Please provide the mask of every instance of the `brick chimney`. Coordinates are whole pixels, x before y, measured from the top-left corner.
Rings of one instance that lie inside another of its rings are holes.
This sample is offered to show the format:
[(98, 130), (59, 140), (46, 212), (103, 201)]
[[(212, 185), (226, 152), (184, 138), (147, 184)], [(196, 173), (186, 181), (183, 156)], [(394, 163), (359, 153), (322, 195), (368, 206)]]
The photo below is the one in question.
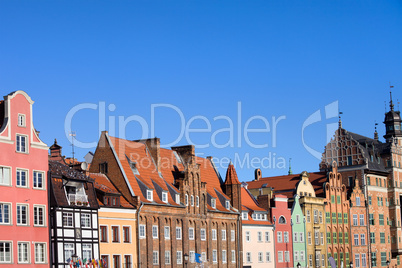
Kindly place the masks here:
[(186, 145), (184, 146), (180, 146), (172, 147), (172, 150), (176, 151), (182, 158), (186, 164), (191, 163), (195, 163), (195, 149), (194, 145)]
[(138, 140), (136, 140), (136, 142), (140, 142), (145, 144), (147, 147), (154, 161), (158, 172), (161, 172), (160, 167), (160, 139), (156, 137), (154, 137), (154, 138)]
[(260, 180), (262, 176), (261, 169), (256, 169), (255, 172), (255, 181), (259, 181)]
[(50, 154), (49, 159), (52, 160), (60, 162), (64, 161), (63, 160), (63, 156), (62, 158), (61, 151), (62, 147), (57, 144), (57, 140), (55, 138), (54, 144), (49, 148), (50, 150)]

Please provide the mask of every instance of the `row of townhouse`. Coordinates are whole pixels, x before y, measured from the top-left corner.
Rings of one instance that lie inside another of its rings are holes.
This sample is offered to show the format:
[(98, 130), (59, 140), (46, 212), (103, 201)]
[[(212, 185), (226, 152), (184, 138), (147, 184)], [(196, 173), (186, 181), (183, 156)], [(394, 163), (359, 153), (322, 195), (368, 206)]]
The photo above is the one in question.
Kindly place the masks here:
[(386, 126), (385, 144), (379, 141), (377, 131), (372, 139), (346, 131), (340, 122), (334, 137), (326, 146), (318, 172), (263, 178), (259, 169), (255, 170), (255, 180), (240, 184), (233, 164), (229, 164), (224, 181), (215, 167), (211, 157), (203, 158), (196, 156), (194, 146), (180, 146), (169, 149), (161, 148), (159, 138), (132, 141), (109, 136), (107, 132), (102, 132), (95, 153), (87, 155), (85, 163), (63, 157), (57, 141), (49, 148), (39, 138), (39, 133), (33, 126), (31, 98), (24, 91), (16, 91), (6, 96), (0, 103), (0, 186), (2, 193), (0, 200), (0, 266), (11, 267), (19, 264), (29, 267), (69, 267), (72, 259), (78, 257), (81, 261), (111, 267), (197, 267), (199, 261), (209, 267), (328, 267), (332, 259), (337, 267), (373, 267), (400, 266), (399, 257), (401, 253), (401, 214), (400, 209), (402, 142), (401, 120), (399, 112), (393, 110), (392, 101), (384, 122)]

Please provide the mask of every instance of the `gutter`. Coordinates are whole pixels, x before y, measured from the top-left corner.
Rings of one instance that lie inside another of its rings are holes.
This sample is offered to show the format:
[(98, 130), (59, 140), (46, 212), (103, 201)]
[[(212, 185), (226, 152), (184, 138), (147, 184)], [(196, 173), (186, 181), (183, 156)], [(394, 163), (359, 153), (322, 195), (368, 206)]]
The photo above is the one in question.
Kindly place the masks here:
[(138, 210), (137, 211), (137, 242), (138, 240), (137, 246), (138, 262), (138, 267), (140, 268), (141, 266), (141, 259), (140, 246), (140, 242), (141, 240), (139, 238), (139, 226), (140, 224), (139, 219), (139, 215), (141, 210), (144, 205), (144, 204), (142, 201), (141, 204)]
[(241, 247), (240, 236), (240, 231), (243, 231), (241, 230), (240, 229), (240, 219), (241, 215), (240, 213), (237, 219), (237, 236), (238, 250), (239, 248), (238, 253), (239, 251), (238, 258), (238, 263), (237, 261), (238, 265), (236, 266), (240, 268), (243, 267), (243, 264), (241, 263), (240, 262), (242, 258), (241, 257), (243, 253), (241, 249), (240, 251)]

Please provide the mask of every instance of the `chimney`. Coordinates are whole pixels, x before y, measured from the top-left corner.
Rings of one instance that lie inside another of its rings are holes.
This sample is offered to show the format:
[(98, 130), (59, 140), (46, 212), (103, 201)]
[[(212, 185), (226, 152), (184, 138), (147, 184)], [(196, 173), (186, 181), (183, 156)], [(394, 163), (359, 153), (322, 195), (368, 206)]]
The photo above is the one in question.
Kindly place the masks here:
[(61, 154), (61, 150), (63, 148), (57, 144), (57, 140), (55, 138), (54, 144), (49, 148), (50, 150), (50, 155), (49, 159), (51, 160), (58, 161), (62, 161), (63, 159)]
[(156, 137), (155, 138), (145, 139), (140, 140), (136, 140), (136, 142), (139, 142), (144, 143), (147, 147), (154, 161), (158, 172), (161, 172), (160, 167), (160, 139)]
[(255, 181), (259, 181), (260, 180), (262, 176), (261, 171), (261, 169), (256, 169), (255, 172)]
[(182, 146), (172, 147), (172, 150), (176, 151), (182, 158), (186, 164), (190, 163), (194, 163), (195, 165), (195, 149), (194, 145), (184, 145), (186, 146)]

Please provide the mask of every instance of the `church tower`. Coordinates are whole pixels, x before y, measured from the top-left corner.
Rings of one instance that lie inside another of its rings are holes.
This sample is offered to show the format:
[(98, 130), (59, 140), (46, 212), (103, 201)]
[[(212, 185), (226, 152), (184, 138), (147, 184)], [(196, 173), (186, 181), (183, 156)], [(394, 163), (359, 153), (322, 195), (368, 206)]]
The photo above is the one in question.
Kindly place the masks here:
[(401, 124), (402, 120), (401, 121), (400, 111), (394, 111), (394, 105), (392, 99), (392, 94), (391, 90), (394, 86), (390, 86), (390, 111), (385, 114), (385, 118), (383, 123), (385, 124), (386, 130), (386, 135), (384, 135), (385, 140), (388, 142), (392, 142), (392, 137), (398, 138), (402, 138)]

